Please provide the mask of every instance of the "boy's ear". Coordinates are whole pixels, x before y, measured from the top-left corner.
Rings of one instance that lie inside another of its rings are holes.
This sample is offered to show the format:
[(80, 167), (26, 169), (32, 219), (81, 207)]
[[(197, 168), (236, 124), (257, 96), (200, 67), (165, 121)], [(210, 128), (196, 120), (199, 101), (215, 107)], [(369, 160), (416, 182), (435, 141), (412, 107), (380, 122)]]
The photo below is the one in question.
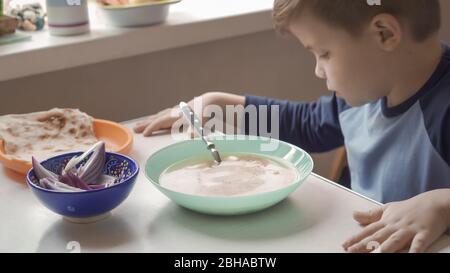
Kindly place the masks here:
[(380, 48), (386, 51), (391, 51), (395, 50), (400, 43), (403, 37), (403, 31), (400, 23), (398, 19), (393, 16), (389, 14), (380, 14), (375, 16), (372, 20), (370, 24), (370, 28), (371, 32), (374, 36), (375, 41), (376, 41)]

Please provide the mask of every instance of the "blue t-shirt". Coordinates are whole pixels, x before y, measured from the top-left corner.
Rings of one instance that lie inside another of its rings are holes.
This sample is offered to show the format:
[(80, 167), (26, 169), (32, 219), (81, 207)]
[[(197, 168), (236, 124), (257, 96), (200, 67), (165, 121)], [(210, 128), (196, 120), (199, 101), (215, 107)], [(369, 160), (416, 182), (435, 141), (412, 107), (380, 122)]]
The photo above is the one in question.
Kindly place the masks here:
[(444, 53), (436, 70), (423, 87), (413, 96), (401, 104), (390, 109), (387, 105), (386, 98), (358, 107), (352, 107), (334, 95), (320, 98), (313, 103), (285, 101), (253, 96), (246, 96), (246, 105), (267, 105), (269, 108), (274, 105), (279, 105), (280, 139), (298, 146), (311, 153), (326, 152), (344, 145), (346, 149), (351, 180), (351, 188), (357, 192), (383, 203), (404, 200), (427, 191), (444, 188), (450, 188), (450, 47), (444, 44)]

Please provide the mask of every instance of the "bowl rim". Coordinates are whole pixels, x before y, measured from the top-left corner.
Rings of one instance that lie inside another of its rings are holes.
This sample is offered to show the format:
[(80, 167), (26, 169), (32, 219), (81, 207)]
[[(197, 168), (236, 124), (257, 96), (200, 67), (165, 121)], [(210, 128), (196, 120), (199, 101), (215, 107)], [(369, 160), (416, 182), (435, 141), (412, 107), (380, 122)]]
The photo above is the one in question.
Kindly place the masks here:
[(183, 1), (181, 0), (163, 0), (156, 2), (138, 3), (134, 4), (114, 5), (106, 5), (97, 2), (99, 7), (102, 9), (107, 10), (118, 10), (135, 8), (144, 7), (158, 6), (165, 5), (173, 4)]
[[(188, 142), (197, 141), (202, 141), (202, 139), (197, 137), (193, 139), (184, 140), (173, 143), (162, 148), (156, 151), (151, 155), (147, 159), (144, 166), (144, 173), (146, 178), (155, 186), (169, 192), (189, 197), (209, 199), (222, 200), (226, 201), (244, 198), (248, 198), (261, 197), (267, 195), (269, 195), (285, 190), (290, 187), (296, 188), (305, 181), (307, 177), (311, 174), (314, 168), (314, 161), (309, 153), (297, 146), (278, 139), (270, 138), (262, 136), (256, 136), (242, 135), (236, 134), (238, 135), (232, 135), (235, 139), (238, 137), (245, 137), (269, 140), (273, 140), (277, 141), (297, 150), (299, 150), (305, 154), (311, 163), (311, 168), (308, 172), (309, 174), (302, 179), (296, 179), (296, 181), (287, 185), (287, 186), (277, 189), (269, 191), (259, 193), (243, 195), (225, 196), (214, 196), (200, 195), (190, 194), (172, 190), (167, 188), (156, 182), (148, 176), (147, 169), (148, 164), (150, 160), (155, 154), (163, 151), (172, 147), (184, 144)], [(231, 135), (223, 135), (224, 136), (212, 136), (212, 140), (215, 137), (223, 137), (225, 139)], [(279, 160), (283, 160), (282, 158), (276, 159)]]
[[(31, 173), (33, 170), (33, 168), (29, 169), (26, 176), (26, 181), (29, 186), (34, 188), (38, 190), (50, 193), (65, 194), (85, 194), (102, 191), (111, 189), (118, 186), (128, 182), (132, 181), (135, 176), (137, 176), (140, 170), (139, 164), (132, 158), (128, 156), (119, 153), (111, 152), (106, 152), (107, 156), (109, 154), (125, 158), (131, 162), (136, 166), (134, 173), (127, 179), (119, 183), (117, 183), (109, 187), (105, 188), (89, 190), (76, 192), (64, 192), (53, 190), (43, 188), (33, 183), (30, 178)], [(41, 164), (59, 157), (63, 157), (67, 156), (80, 154), (84, 152), (73, 152), (61, 154), (47, 159), (40, 162)]]
[[(133, 135), (129, 129), (124, 125), (113, 121), (102, 119), (93, 118), (93, 128), (95, 136), (101, 141), (101, 136), (95, 133), (98, 127), (102, 127), (106, 126), (112, 128), (117, 131), (120, 131), (126, 135), (126, 140), (122, 143), (116, 148), (112, 149), (111, 153), (112, 152), (123, 154), (128, 154), (132, 147), (134, 140)], [(27, 175), (28, 169), (32, 168), (32, 164), (31, 160), (22, 160), (16, 159), (7, 154), (5, 150), (5, 141), (0, 138), (0, 163), (6, 168), (22, 175)]]

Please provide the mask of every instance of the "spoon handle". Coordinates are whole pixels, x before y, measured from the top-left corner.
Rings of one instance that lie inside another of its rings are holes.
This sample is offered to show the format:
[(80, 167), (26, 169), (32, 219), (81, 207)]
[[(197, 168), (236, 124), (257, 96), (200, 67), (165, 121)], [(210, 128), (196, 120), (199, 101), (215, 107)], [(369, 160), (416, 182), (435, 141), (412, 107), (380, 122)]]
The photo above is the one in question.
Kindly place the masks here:
[(206, 137), (204, 134), (204, 128), (202, 127), (199, 119), (194, 112), (189, 106), (188, 104), (184, 102), (180, 102), (179, 107), (184, 116), (190, 123), (199, 136), (200, 136), (206, 145), (208, 150), (210, 150), (211, 153), (217, 163), (219, 163), (222, 161), (220, 156), (219, 153), (215, 147), (214, 143), (213, 143), (206, 139)]

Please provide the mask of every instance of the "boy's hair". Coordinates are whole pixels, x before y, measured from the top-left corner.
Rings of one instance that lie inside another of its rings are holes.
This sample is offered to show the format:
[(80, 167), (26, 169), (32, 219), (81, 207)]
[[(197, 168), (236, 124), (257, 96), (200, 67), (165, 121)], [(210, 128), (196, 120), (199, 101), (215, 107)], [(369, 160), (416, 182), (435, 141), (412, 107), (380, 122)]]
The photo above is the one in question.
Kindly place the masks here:
[[(419, 42), (423, 41), (440, 29), (441, 23), (440, 5), (439, 0), (381, 0), (377, 1), (367, 0), (275, 0), (274, 5), (273, 16), (275, 28), (282, 33), (288, 32), (290, 22), (300, 16), (303, 11), (311, 12), (320, 19), (331, 25), (340, 27), (352, 34), (357, 35), (362, 31), (364, 25), (368, 23), (378, 14), (385, 13), (393, 15), (408, 27), (414, 39)], [(374, 2), (381, 2), (381, 5), (369, 5)]]

